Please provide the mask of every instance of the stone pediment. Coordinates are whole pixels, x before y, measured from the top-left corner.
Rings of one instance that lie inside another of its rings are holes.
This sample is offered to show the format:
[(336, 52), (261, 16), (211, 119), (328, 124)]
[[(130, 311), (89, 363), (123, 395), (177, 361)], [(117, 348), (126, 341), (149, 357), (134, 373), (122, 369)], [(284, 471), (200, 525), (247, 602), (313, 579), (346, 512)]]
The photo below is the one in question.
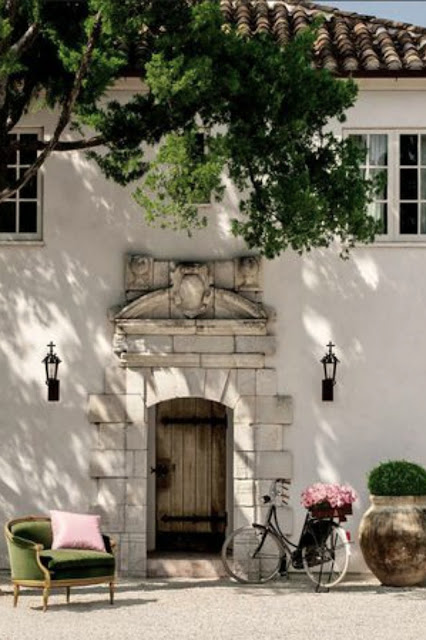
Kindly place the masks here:
[[(139, 297), (122, 308), (113, 318), (117, 321), (128, 320), (185, 319), (196, 319), (264, 320), (268, 317), (261, 303), (254, 302), (233, 291), (212, 287), (205, 291), (198, 287), (196, 281), (188, 283), (187, 290), (177, 292), (175, 286), (150, 292)], [(185, 285), (184, 278), (181, 285)]]

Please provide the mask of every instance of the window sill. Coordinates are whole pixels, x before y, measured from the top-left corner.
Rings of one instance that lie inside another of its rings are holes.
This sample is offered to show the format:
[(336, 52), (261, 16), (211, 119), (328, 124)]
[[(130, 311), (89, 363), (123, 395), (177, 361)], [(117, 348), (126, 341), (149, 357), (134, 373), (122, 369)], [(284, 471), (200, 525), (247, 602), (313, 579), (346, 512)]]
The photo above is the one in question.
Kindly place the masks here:
[(405, 241), (401, 240), (379, 240), (372, 243), (357, 246), (358, 249), (362, 248), (366, 249), (375, 248), (413, 248), (426, 249), (426, 238), (423, 240), (416, 241), (410, 240)]
[(44, 247), (46, 243), (42, 240), (21, 240), (17, 239), (11, 240), (4, 240), (0, 239), (0, 247), (14, 246), (21, 247)]

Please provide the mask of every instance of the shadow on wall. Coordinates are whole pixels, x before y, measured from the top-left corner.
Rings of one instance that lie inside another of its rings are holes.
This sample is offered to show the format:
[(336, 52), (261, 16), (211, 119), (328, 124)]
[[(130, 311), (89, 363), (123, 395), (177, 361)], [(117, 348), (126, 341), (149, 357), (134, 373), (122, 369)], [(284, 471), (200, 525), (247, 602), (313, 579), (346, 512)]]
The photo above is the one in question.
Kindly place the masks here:
[[(103, 392), (103, 371), (113, 357), (111, 345), (112, 331), (106, 314), (110, 307), (124, 301), (123, 275), (125, 254), (134, 251), (160, 257), (191, 260), (242, 254), (242, 244), (229, 234), (233, 194), (217, 209), (218, 220), (209, 230), (197, 233), (192, 239), (185, 234), (149, 229), (144, 225), (142, 212), (131, 199), (129, 192), (105, 180), (82, 153), (56, 154), (46, 164), (44, 176), (43, 233), (45, 247), (0, 246), (0, 303), (3, 309), (0, 330), (1, 410), (0, 421), (0, 523), (10, 517), (28, 513), (44, 513), (50, 508), (86, 509), (91, 501), (91, 484), (88, 471), (88, 453), (93, 435), (86, 416), (87, 394)], [(61, 402), (48, 404), (42, 361), (51, 339), (60, 357)], [(0, 562), (4, 557), (4, 541), (0, 537)]]
[[(276, 308), (278, 342), (277, 363), (280, 391), (293, 396), (295, 404), (295, 421), (287, 432), (286, 446), (294, 453), (295, 471), (291, 502), (296, 508), (296, 530), (301, 526), (302, 510), (297, 514), (301, 490), (312, 482), (350, 482), (361, 496), (355, 507), (355, 517), (350, 519), (349, 526), (354, 536), (361, 515), (369, 504), (366, 482), (367, 472), (380, 460), (403, 457), (423, 463), (426, 440), (424, 425), (426, 411), (424, 388), (426, 376), (426, 361), (423, 354), (426, 320), (426, 280), (424, 276), (424, 250), (389, 248), (360, 248), (353, 251), (349, 261), (342, 261), (333, 248), (312, 252), (302, 257), (291, 254), (265, 266), (265, 301)], [(330, 339), (336, 344), (335, 352), (341, 362), (337, 370), (337, 383), (334, 403), (321, 402), (322, 367), (319, 362)]]

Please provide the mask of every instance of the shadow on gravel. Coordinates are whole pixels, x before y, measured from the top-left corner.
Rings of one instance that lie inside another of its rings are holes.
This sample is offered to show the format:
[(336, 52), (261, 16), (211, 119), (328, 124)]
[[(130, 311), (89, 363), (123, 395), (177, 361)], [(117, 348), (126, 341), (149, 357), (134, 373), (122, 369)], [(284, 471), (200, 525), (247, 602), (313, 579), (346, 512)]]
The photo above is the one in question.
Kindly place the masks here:
[[(117, 609), (138, 606), (138, 607), (152, 603), (157, 602), (157, 599), (144, 599), (131, 598), (127, 599), (121, 599), (115, 601), (114, 605), (111, 605), (107, 602), (92, 602), (94, 601), (86, 602), (71, 601), (71, 604), (61, 603), (49, 602), (48, 612), (55, 612), (72, 611), (72, 613), (85, 613), (100, 610), (109, 610), (112, 612)], [(42, 611), (42, 605), (38, 606), (33, 606), (29, 608), (34, 611)]]

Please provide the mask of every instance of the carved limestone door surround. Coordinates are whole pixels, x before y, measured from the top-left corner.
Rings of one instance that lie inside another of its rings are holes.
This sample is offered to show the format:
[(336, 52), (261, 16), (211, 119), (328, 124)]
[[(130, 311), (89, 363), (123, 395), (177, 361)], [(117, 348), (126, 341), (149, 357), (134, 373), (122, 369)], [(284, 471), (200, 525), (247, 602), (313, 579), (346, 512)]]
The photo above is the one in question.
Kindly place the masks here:
[(144, 255), (129, 255), (126, 260), (125, 277), (126, 304), (111, 311), (110, 318), (114, 324), (113, 349), (117, 357), (117, 365), (105, 369), (105, 394), (89, 395), (89, 422), (95, 426), (94, 446), (90, 461), (90, 472), (95, 484), (94, 511), (102, 514), (104, 529), (118, 540), (120, 548), (120, 572), (146, 576), (148, 408), (166, 400), (177, 398), (202, 398), (220, 403), (233, 411), (233, 518), (235, 527), (253, 521), (258, 514), (260, 498), (270, 480), (279, 476), (292, 477), (292, 455), (285, 447), (284, 433), (292, 421), (292, 398), (277, 394), (276, 373), (274, 367), (275, 337), (270, 332), (267, 312), (262, 304), (262, 261), (255, 256), (205, 263), (158, 261)]

